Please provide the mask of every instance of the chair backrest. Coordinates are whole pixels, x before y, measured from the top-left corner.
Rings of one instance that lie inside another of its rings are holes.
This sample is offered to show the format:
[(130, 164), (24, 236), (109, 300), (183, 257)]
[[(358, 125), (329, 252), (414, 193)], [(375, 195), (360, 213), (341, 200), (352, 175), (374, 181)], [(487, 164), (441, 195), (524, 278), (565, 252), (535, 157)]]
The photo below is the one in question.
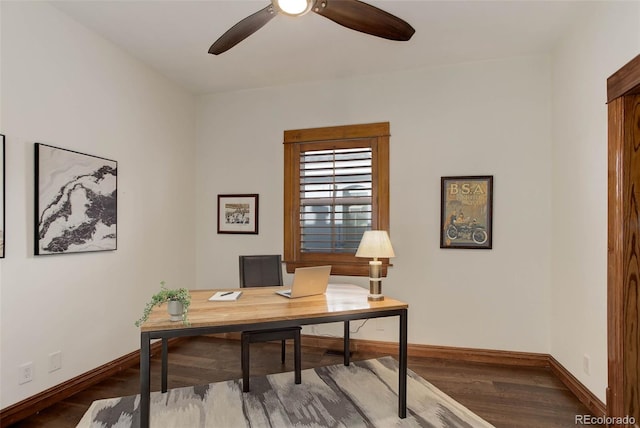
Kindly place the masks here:
[(275, 286), (283, 285), (281, 255), (241, 255), (239, 258), (239, 273), (240, 287)]

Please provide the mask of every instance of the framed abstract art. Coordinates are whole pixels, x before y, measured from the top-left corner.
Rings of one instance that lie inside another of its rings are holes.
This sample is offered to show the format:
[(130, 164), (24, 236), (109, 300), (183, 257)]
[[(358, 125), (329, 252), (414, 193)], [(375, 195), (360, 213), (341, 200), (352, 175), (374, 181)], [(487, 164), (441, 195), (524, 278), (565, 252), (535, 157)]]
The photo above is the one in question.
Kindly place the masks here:
[(5, 257), (5, 190), (5, 136), (0, 133), (0, 169), (1, 167), (0, 176), (0, 190), (1, 194), (0, 201), (2, 205), (0, 209), (0, 259)]
[(42, 144), (35, 143), (35, 255), (60, 254), (115, 250), (117, 246), (117, 161)]

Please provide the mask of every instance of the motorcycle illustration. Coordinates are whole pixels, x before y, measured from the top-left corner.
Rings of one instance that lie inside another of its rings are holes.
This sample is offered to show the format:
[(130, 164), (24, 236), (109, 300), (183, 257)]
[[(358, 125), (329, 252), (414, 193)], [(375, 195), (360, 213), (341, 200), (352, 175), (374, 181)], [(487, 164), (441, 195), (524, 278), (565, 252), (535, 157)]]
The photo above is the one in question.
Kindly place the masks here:
[(457, 223), (449, 225), (446, 230), (446, 235), (450, 240), (463, 239), (470, 239), (477, 244), (482, 244), (486, 242), (488, 238), (488, 235), (484, 226), (478, 225), (475, 218), (472, 222), (466, 223), (457, 222)]

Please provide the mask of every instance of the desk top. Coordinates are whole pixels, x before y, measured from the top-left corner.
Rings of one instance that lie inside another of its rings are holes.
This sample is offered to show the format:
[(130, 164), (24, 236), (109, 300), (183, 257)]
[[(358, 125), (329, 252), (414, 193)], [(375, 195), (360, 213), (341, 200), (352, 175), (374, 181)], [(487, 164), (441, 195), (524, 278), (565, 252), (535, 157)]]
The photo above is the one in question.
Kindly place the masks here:
[[(380, 310), (407, 309), (409, 304), (386, 297), (381, 301), (367, 301), (368, 290), (358, 286), (349, 284), (329, 284), (326, 294), (292, 299), (274, 294), (285, 287), (254, 287), (238, 289), (190, 290), (192, 296), (187, 319), (193, 327), (225, 326), (237, 324), (316, 318), (333, 315), (364, 313)], [(144, 332), (185, 328), (182, 322), (170, 322), (165, 304), (153, 309), (148, 320), (140, 328)], [(243, 294), (237, 301), (211, 301), (207, 300), (217, 291), (227, 291), (242, 290)]]

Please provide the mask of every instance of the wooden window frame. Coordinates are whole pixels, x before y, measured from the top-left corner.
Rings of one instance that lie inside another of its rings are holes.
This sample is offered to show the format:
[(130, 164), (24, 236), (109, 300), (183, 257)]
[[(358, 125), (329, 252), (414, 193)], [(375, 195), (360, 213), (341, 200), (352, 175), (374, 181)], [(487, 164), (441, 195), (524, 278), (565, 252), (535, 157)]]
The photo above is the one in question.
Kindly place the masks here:
[[(331, 148), (372, 147), (372, 230), (389, 230), (389, 148), (390, 126), (388, 122), (378, 123), (284, 131), (284, 258), (287, 273), (293, 273), (297, 267), (313, 266), (331, 264), (333, 275), (358, 276), (369, 276), (368, 259), (356, 258), (354, 253), (313, 253), (301, 251), (300, 222), (300, 152), (310, 149), (317, 150)], [(388, 259), (383, 259), (383, 276), (385, 276), (389, 263)]]

